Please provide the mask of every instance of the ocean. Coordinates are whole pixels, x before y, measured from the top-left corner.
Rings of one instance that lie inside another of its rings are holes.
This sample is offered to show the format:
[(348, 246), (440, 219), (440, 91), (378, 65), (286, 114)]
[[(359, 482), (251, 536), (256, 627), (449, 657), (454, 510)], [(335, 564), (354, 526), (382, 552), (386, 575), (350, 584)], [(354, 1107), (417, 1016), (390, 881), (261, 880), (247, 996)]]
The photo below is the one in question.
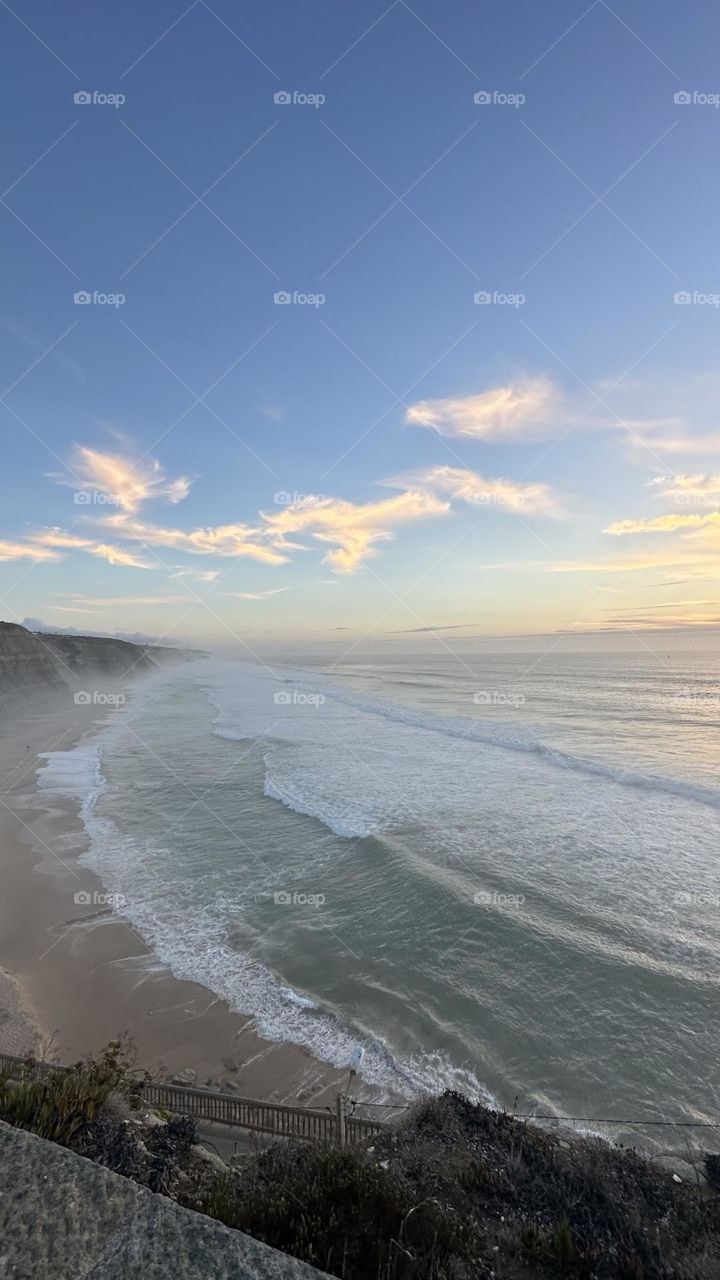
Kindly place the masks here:
[(653, 1117), (708, 1124), (720, 1115), (718, 1069), (720, 970), (720, 695), (715, 654), (690, 653), (664, 664), (651, 652), (628, 654), (499, 654), (286, 660), (271, 665), (212, 659), (169, 669), (144, 681), (93, 738), (71, 751), (48, 753), (39, 777), (44, 790), (76, 799), (90, 840), (84, 863), (100, 875), (116, 907), (177, 976), (198, 981), (252, 1019), (262, 1037), (305, 1045), (318, 1058), (342, 1068), (362, 1046), (361, 1076), (377, 1097), (408, 1099), (447, 1088), (517, 1111), (582, 1117), (585, 1127), (615, 1138), (626, 1129), (599, 1121)]

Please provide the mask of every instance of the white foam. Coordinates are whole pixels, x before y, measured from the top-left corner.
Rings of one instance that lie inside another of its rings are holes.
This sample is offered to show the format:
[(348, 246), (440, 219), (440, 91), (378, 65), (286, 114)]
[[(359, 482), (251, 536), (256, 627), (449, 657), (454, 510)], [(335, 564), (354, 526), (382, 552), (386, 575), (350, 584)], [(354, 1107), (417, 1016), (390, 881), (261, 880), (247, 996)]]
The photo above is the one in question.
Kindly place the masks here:
[[(333, 1014), (320, 1011), (316, 1001), (286, 985), (253, 956), (238, 951), (228, 942), (227, 929), (231, 905), (219, 892), (211, 905), (199, 908), (193, 902), (167, 893), (167, 883), (146, 849), (120, 832), (115, 823), (97, 810), (108, 785), (102, 773), (103, 747), (117, 730), (117, 724), (101, 732), (100, 738), (67, 751), (44, 753), (45, 764), (39, 774), (39, 784), (48, 797), (77, 799), (90, 845), (79, 861), (98, 875), (113, 898), (113, 910), (129, 922), (158, 958), (176, 977), (200, 983), (240, 1014), (249, 1015), (262, 1038), (304, 1046), (318, 1059), (339, 1068), (346, 1067), (359, 1043), (365, 1050), (360, 1074), (365, 1082), (382, 1090), (384, 1095), (412, 1098), (454, 1087), (477, 1101), (492, 1102), (491, 1096), (471, 1071), (455, 1068), (443, 1055), (432, 1053), (398, 1061), (382, 1039), (359, 1034)], [(132, 717), (138, 708), (126, 710)]]
[(210, 665), (198, 675), (218, 713), (215, 734), (226, 739), (263, 739), (266, 795), (294, 811), (317, 819), (340, 837), (360, 838), (380, 833), (395, 825), (424, 819), (433, 808), (449, 804), (455, 813), (477, 804), (478, 786), (490, 794), (493, 785), (515, 780), (520, 768), (508, 759), (508, 752), (525, 759), (523, 785), (552, 788), (568, 797), (567, 774), (586, 780), (581, 805), (588, 807), (587, 780), (593, 778), (609, 789), (604, 798), (611, 804), (614, 786), (674, 796), (689, 803), (720, 807), (720, 790), (580, 757), (548, 745), (530, 728), (476, 717), (447, 717), (339, 689), (327, 677), (305, 672), (271, 671), (247, 664)]

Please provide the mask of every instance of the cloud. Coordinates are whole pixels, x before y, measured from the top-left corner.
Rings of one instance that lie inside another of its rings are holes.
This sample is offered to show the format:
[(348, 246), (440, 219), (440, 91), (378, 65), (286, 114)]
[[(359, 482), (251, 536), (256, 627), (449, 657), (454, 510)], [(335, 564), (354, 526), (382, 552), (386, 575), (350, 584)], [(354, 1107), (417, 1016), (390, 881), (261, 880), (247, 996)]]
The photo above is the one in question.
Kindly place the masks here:
[(134, 461), (117, 454), (105, 453), (83, 446), (76, 446), (69, 467), (70, 475), (53, 475), (52, 478), (75, 489), (99, 492), (114, 500), (123, 510), (132, 513), (137, 511), (142, 503), (155, 499), (162, 499), (174, 504), (185, 498), (189, 492), (190, 482), (187, 478), (181, 477), (171, 480), (164, 475), (160, 463), (151, 458)]
[(23, 620), (22, 625), (28, 630), (36, 633), (68, 635), (73, 636), (90, 636), (94, 637), (121, 640), (136, 644), (154, 644), (159, 638), (141, 633), (105, 632), (88, 628), (81, 630), (71, 626), (57, 626), (47, 623), (40, 619), (28, 617)]
[(211, 583), (217, 580), (219, 576), (219, 570), (200, 570), (178, 567), (177, 570), (169, 575), (171, 580), (177, 580), (188, 579), (195, 582), (204, 583)]
[(718, 565), (718, 555), (710, 552), (702, 553), (682, 547), (665, 551), (651, 552), (641, 555), (608, 561), (561, 561), (544, 565), (549, 572), (560, 573), (572, 572), (581, 573), (606, 573), (610, 574), (667, 568), (678, 566), (701, 566), (705, 567)]
[(88, 549), (91, 554), (106, 560), (109, 564), (146, 569), (151, 569), (157, 566), (150, 564), (129, 552), (110, 544), (98, 543)]
[(86, 537), (78, 536), (57, 528), (40, 531), (32, 535), (32, 541), (38, 545), (38, 552), (45, 551), (46, 555), (38, 554), (37, 558), (46, 558), (59, 559), (58, 550), (81, 550), (108, 561), (112, 565), (150, 569), (154, 567), (124, 549)]
[[(127, 605), (138, 606), (174, 605), (187, 603), (188, 597), (184, 595), (123, 596), (105, 597), (89, 597), (81, 595), (69, 595), (58, 597), (72, 600), (74, 606), (92, 606), (92, 611), (96, 612), (98, 608), (103, 609), (107, 608), (122, 607)], [(66, 607), (52, 605), (53, 608)]]
[(228, 592), (224, 592), (223, 595), (230, 596), (237, 599), (253, 601), (262, 600), (287, 591), (287, 586), (254, 593)]
[(342, 499), (318, 498), (289, 506), (276, 513), (263, 513), (263, 519), (269, 532), (282, 540), (289, 534), (306, 533), (316, 540), (333, 546), (323, 558), (337, 573), (353, 573), (364, 560), (377, 554), (377, 543), (392, 539), (396, 528), (405, 524), (445, 515), (450, 511), (450, 503), (428, 492), (409, 490), (391, 498), (365, 504), (356, 504)]
[(562, 513), (560, 501), (548, 486), (540, 483), (525, 484), (502, 479), (486, 479), (472, 470), (447, 466), (434, 466), (385, 482), (389, 487), (430, 489), (476, 506), (489, 505), (521, 514), (559, 517)]
[(619, 426), (625, 431), (628, 442), (633, 449), (650, 452), (656, 456), (664, 454), (693, 456), (694, 455), (709, 456), (720, 452), (720, 434), (707, 433), (696, 435), (689, 434), (690, 423), (682, 417), (662, 419), (633, 419), (624, 418)]
[(85, 538), (71, 534), (59, 528), (51, 528), (32, 534), (32, 539), (46, 547), (62, 549), (86, 549), (92, 547), (93, 539)]
[(716, 511), (705, 514), (670, 514), (648, 519), (631, 519), (615, 522), (605, 529), (606, 533), (618, 536), (641, 534), (652, 532), (660, 532), (671, 533), (684, 530), (694, 530), (720, 527), (720, 511)]
[(40, 546), (0, 540), (0, 561), (10, 561), (22, 559), (28, 559), (39, 562), (48, 561), (54, 561), (60, 559), (58, 553), (50, 549)]
[(103, 527), (111, 529), (116, 536), (131, 541), (140, 542), (147, 546), (173, 549), (199, 555), (212, 555), (220, 557), (235, 557), (246, 556), (264, 563), (277, 564), (284, 563), (288, 558), (283, 552), (268, 544), (265, 530), (240, 523), (214, 527), (200, 528), (187, 532), (173, 528), (167, 528), (131, 519), (122, 513), (117, 513), (101, 522)]
[(657, 496), (678, 505), (702, 507), (712, 507), (720, 503), (720, 474), (697, 474), (680, 474), (673, 476), (658, 476), (649, 482), (649, 486), (658, 488), (659, 492)]
[(548, 378), (536, 377), (462, 397), (419, 401), (408, 408), (405, 422), (434, 429), (442, 436), (470, 438), (487, 441), (511, 441), (546, 439), (568, 414), (563, 395)]

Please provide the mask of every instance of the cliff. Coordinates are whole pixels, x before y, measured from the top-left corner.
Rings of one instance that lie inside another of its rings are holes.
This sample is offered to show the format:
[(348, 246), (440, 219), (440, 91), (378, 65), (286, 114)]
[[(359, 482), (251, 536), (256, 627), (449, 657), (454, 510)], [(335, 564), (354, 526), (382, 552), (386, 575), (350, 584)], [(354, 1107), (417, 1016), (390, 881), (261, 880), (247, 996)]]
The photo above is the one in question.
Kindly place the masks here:
[(38, 635), (17, 624), (0, 622), (0, 710), (4, 710), (24, 700), (34, 701), (76, 686), (78, 681), (90, 675), (121, 680), (157, 669), (166, 662), (186, 661), (197, 655), (190, 651), (160, 646), (139, 645), (115, 639), (51, 634)]

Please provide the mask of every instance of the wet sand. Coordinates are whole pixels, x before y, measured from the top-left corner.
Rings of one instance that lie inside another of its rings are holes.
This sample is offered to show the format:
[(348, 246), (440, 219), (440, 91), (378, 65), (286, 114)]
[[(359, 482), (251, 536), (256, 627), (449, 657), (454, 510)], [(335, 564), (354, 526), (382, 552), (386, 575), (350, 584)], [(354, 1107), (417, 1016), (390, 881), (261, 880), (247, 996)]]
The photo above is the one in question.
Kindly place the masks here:
[(56, 699), (22, 707), (0, 718), (0, 1051), (16, 1054), (44, 1051), (60, 1062), (72, 1061), (126, 1033), (137, 1049), (138, 1066), (170, 1080), (183, 1071), (187, 1083), (227, 1087), (244, 1096), (330, 1106), (339, 1087), (347, 1085), (347, 1073), (318, 1062), (303, 1048), (259, 1039), (248, 1021), (199, 984), (176, 979), (132, 929), (103, 904), (103, 884), (78, 861), (88, 843), (75, 804), (48, 798), (37, 786), (38, 752), (69, 749), (94, 732), (113, 710), (103, 706), (76, 706), (71, 689)]

